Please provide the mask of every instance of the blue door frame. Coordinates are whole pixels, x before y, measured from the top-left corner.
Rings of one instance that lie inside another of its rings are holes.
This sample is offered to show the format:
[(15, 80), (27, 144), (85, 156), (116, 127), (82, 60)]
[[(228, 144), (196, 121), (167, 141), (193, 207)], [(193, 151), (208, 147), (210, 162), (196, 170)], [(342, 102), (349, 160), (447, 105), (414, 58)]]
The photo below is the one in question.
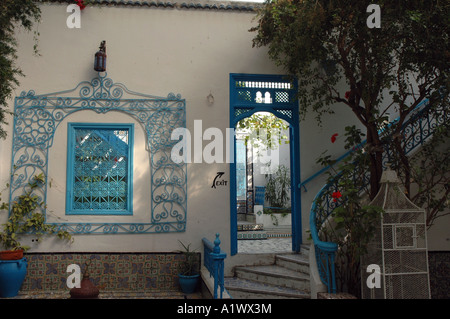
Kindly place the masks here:
[[(230, 74), (230, 128), (235, 128), (237, 123), (244, 118), (248, 117), (257, 112), (270, 112), (289, 123), (290, 127), (290, 159), (291, 183), (292, 250), (299, 253), (302, 240), (301, 206), (300, 179), (300, 144), (299, 115), (297, 96), (297, 81), (289, 80), (287, 76), (279, 75), (241, 74)], [(237, 211), (236, 188), (236, 152), (232, 152), (234, 157), (230, 164), (230, 221), (231, 255), (238, 254), (237, 233)], [(269, 92), (272, 98), (271, 103), (256, 103), (255, 98), (256, 92), (261, 92), (264, 97), (264, 92)], [(234, 138), (230, 141), (232, 149), (235, 150), (236, 142), (236, 137), (233, 133)]]

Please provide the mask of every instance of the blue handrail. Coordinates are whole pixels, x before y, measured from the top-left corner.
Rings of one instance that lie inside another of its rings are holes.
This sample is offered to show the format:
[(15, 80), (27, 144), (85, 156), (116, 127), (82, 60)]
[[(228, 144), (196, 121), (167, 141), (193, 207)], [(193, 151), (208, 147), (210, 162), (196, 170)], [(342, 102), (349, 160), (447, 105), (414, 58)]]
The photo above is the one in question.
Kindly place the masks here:
[[(311, 208), (310, 219), (310, 229), (315, 249), (317, 265), (321, 281), (327, 286), (328, 292), (336, 293), (335, 271), (334, 264), (335, 256), (338, 246), (336, 243), (322, 241), (319, 237), (318, 230), (339, 204), (333, 201), (329, 189), (337, 184), (342, 174), (338, 173), (329, 183), (322, 187), (315, 197)], [(445, 107), (438, 109), (432, 107), (427, 99), (418, 105), (416, 109), (407, 121), (402, 125), (402, 134), (406, 135), (411, 140), (403, 145), (406, 155), (421, 145), (433, 134), (436, 128), (450, 119), (450, 114)], [(382, 138), (388, 139), (392, 137), (388, 129), (399, 120), (397, 119), (379, 132)], [(383, 165), (390, 161), (392, 151), (388, 147), (385, 150), (383, 158)], [(319, 175), (315, 174), (310, 178), (302, 183), (302, 184), (310, 181)], [(369, 174), (366, 174), (364, 184), (366, 185), (369, 180)], [(320, 171), (327, 171), (331, 166)], [(346, 158), (341, 156), (341, 160)], [(366, 144), (365, 140), (362, 144)], [(389, 142), (385, 144), (389, 146)]]
[(204, 266), (209, 270), (210, 274), (214, 279), (214, 290), (213, 295), (214, 299), (218, 299), (218, 291), (220, 288), (220, 299), (222, 299), (224, 290), (224, 260), (226, 257), (226, 253), (221, 250), (220, 246), (220, 242), (219, 235), (217, 232), (216, 237), (213, 244), (206, 238), (202, 239), (204, 246)]

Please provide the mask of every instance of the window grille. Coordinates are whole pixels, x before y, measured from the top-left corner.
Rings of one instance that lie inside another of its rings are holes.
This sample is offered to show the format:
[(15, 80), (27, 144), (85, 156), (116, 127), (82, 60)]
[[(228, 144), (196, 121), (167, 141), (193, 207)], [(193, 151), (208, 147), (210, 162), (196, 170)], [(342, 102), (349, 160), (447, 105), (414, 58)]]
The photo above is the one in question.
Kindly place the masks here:
[(69, 123), (68, 164), (68, 205), (67, 214), (132, 214), (132, 199), (131, 195), (132, 181), (132, 148), (130, 144), (133, 134), (132, 125), (119, 125), (107, 126), (99, 124), (77, 124)]
[(291, 83), (288, 79), (281, 76), (271, 75), (242, 75), (232, 74), (230, 85), (231, 91), (231, 105), (233, 105), (234, 113), (235, 117), (241, 117), (241, 115), (254, 113), (255, 110), (262, 110), (268, 106), (272, 112), (273, 110), (275, 115), (288, 121), (292, 119), (295, 113), (291, 111), (297, 108), (297, 93), (295, 81)]

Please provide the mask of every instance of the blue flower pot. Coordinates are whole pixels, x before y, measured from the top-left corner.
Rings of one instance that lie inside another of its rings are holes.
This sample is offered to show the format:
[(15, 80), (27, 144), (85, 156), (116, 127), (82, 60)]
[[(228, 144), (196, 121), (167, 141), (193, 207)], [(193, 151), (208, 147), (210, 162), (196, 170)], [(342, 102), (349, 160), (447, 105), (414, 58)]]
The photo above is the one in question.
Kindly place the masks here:
[(27, 270), (27, 259), (25, 258), (15, 260), (0, 260), (0, 297), (6, 298), (13, 297), (17, 295), (25, 278)]
[(196, 289), (198, 281), (200, 276), (199, 274), (189, 276), (179, 274), (178, 276), (179, 278), (179, 282), (181, 289), (185, 294), (189, 294), (194, 292)]

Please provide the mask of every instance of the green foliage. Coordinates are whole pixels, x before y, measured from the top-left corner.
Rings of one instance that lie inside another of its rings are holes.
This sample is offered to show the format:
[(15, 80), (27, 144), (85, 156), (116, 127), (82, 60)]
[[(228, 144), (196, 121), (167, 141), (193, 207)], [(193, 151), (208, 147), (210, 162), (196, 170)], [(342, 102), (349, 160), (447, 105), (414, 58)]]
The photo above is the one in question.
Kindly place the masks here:
[[(268, 46), (270, 57), (293, 75), (299, 75), (298, 80), (300, 89), (299, 96), (303, 113), (311, 107), (319, 114), (326, 112), (334, 112), (329, 105), (338, 101), (350, 105), (365, 123), (382, 115), (380, 109), (385, 90), (389, 90), (399, 107), (407, 107), (404, 97), (413, 97), (414, 93), (429, 93), (443, 85), (447, 85), (449, 53), (449, 19), (448, 14), (450, 7), (449, 0), (439, 1), (395, 1), (381, 0), (376, 2), (381, 8), (381, 18), (382, 24), (380, 29), (371, 29), (367, 27), (367, 6), (374, 1), (322, 0), (304, 0), (300, 1), (274, 0), (267, 3), (257, 15), (258, 25), (250, 30), (257, 33), (253, 40), (253, 46)], [(335, 86), (343, 78), (352, 90), (352, 98), (345, 99), (343, 92), (336, 91)], [(414, 80), (422, 84), (415, 92), (409, 91)]]
[(370, 241), (374, 236), (376, 226), (379, 222), (382, 209), (376, 206), (362, 205), (356, 189), (352, 188), (346, 188), (350, 183), (343, 183), (342, 187), (344, 187), (343, 197), (346, 202), (334, 210), (332, 216), (335, 224), (333, 228), (327, 229), (327, 235), (333, 242), (337, 243), (339, 247), (336, 258), (336, 277), (341, 291), (347, 291), (356, 296), (360, 296), (360, 289), (361, 285), (360, 278), (360, 263), (361, 257), (367, 253), (367, 247)]
[(279, 165), (276, 172), (273, 174), (266, 174), (265, 177), (266, 181), (265, 192), (265, 199), (267, 199), (272, 207), (286, 207), (290, 198), (291, 181), (290, 176), (290, 171), (287, 167), (283, 165)]
[(183, 260), (182, 265), (181, 274), (184, 275), (189, 276), (194, 275), (198, 273), (199, 261), (199, 255), (196, 251), (191, 249), (190, 246), (192, 244), (185, 245), (183, 242), (179, 241), (183, 248), (184, 249), (180, 251), (184, 256), (184, 262)]
[[(427, 216), (426, 224), (428, 228), (432, 226), (438, 218), (450, 214), (448, 210), (450, 205), (449, 199), (450, 191), (450, 148), (448, 147), (450, 139), (450, 123), (445, 123), (437, 128), (430, 141), (423, 145), (419, 152), (412, 157), (410, 161), (410, 172), (412, 184), (410, 198), (416, 205), (425, 209)], [(403, 180), (404, 174), (398, 176)]]
[[(252, 44), (257, 47), (267, 46), (270, 58), (298, 79), (300, 111), (302, 118), (312, 110), (320, 123), (324, 114), (336, 113), (341, 106), (349, 108), (365, 128), (365, 132), (358, 131), (355, 127), (347, 127), (347, 149), (357, 146), (364, 133), (368, 144), (354, 152), (335, 169), (329, 179), (329, 183), (334, 183), (335, 189), (329, 189), (330, 194), (339, 191), (342, 197), (336, 199), (330, 226), (321, 228), (321, 235), (339, 244), (337, 274), (347, 290), (359, 290), (358, 279), (359, 256), (364, 250), (371, 231), (371, 221), (378, 214), (375, 208), (368, 207), (362, 204), (368, 193), (371, 199), (377, 194), (382, 171), (382, 158), (386, 143), (391, 143), (399, 157), (397, 169), (403, 172), (405, 186), (408, 190), (411, 179), (424, 181), (424, 177), (419, 176), (430, 163), (425, 161), (417, 171), (419, 175), (414, 178), (414, 168), (418, 165), (411, 165), (402, 146), (406, 142), (401, 131), (404, 123), (413, 110), (428, 97), (431, 105), (442, 105), (448, 107), (449, 99), (450, 39), (450, 0), (380, 0), (375, 3), (381, 7), (381, 28), (368, 28), (367, 23), (367, 6), (375, 2), (367, 0), (271, 0), (265, 4), (256, 17), (258, 25), (250, 30), (256, 34)], [(390, 128), (394, 140), (382, 139), (379, 132), (386, 122), (388, 113), (398, 114), (399, 118)], [(439, 155), (440, 160), (434, 160), (432, 155), (435, 151), (431, 149), (426, 159), (434, 162), (442, 173), (446, 169), (443, 156)], [(324, 154), (318, 161), (324, 165), (335, 164), (331, 156)], [(442, 197), (430, 197), (428, 192), (427, 199), (439, 208)], [(370, 171), (370, 184), (363, 178), (366, 171)], [(447, 176), (447, 186), (439, 194), (446, 196), (449, 188)], [(325, 220), (324, 212), (318, 212), (318, 219)], [(428, 187), (419, 185), (420, 190), (425, 191)], [(335, 180), (338, 171), (340, 178)], [(340, 86), (347, 87), (343, 91)]]
[[(432, 103), (448, 103), (450, 59), (449, 22), (450, 0), (404, 0), (396, 1), (382, 0), (375, 2), (381, 7), (381, 28), (368, 28), (366, 7), (374, 1), (362, 0), (273, 0), (267, 2), (257, 15), (257, 26), (249, 30), (256, 33), (252, 44), (257, 47), (267, 46), (270, 58), (298, 79), (300, 111), (303, 117), (312, 110), (320, 122), (323, 114), (336, 112), (341, 105), (349, 108), (366, 129), (371, 176), (371, 198), (377, 193), (382, 172), (381, 161), (383, 147), (378, 131), (384, 125), (387, 113), (398, 113), (400, 117), (394, 126), (398, 134), (405, 120), (414, 108), (426, 98)], [(347, 89), (340, 91), (337, 86), (346, 83)]]
[[(338, 190), (342, 193), (342, 197), (333, 202), (336, 207), (327, 223), (317, 226), (322, 227), (319, 232), (323, 240), (337, 243), (339, 247), (336, 263), (336, 275), (340, 289), (345, 289), (358, 296), (360, 292), (359, 273), (359, 257), (365, 253), (367, 244), (373, 236), (374, 226), (378, 223), (379, 209), (375, 207), (367, 206), (369, 190), (363, 176), (369, 168), (368, 154), (366, 150), (367, 146), (361, 147), (361, 132), (353, 126), (346, 128), (346, 149), (355, 149), (341, 164), (336, 164), (335, 160), (325, 152), (317, 161), (325, 166), (331, 165), (333, 170), (330, 174), (328, 182), (335, 186), (328, 190), (328, 196), (332, 198), (332, 193)], [(450, 170), (448, 141), (450, 140), (450, 132), (448, 123), (443, 123), (437, 127), (435, 132), (428, 142), (423, 145), (419, 152), (410, 157), (410, 174), (413, 186), (410, 198), (416, 205), (425, 209), (427, 213), (427, 224), (429, 228), (436, 219), (449, 214), (448, 210), (450, 189)], [(391, 166), (399, 171), (401, 159), (397, 152), (391, 152)], [(321, 221), (326, 219), (326, 211), (318, 211)], [(326, 196), (317, 200), (325, 206)], [(405, 174), (399, 174), (400, 179), (405, 179)], [(406, 139), (403, 143), (410, 143)]]
[[(14, 86), (19, 84), (17, 77), (23, 75), (22, 71), (15, 63), (17, 56), (17, 42), (15, 36), (16, 27), (23, 27), (25, 30), (30, 31), (34, 23), (40, 21), (40, 10), (37, 4), (32, 0), (2, 0), (0, 3), (0, 125), (6, 124), (5, 119), (7, 112), (7, 101), (11, 96)], [(35, 40), (34, 53), (37, 54), (37, 39), (38, 33), (35, 31)], [(0, 127), (0, 137), (6, 138), (6, 131)]]
[(237, 129), (250, 133), (245, 136), (246, 143), (250, 142), (253, 146), (264, 149), (276, 149), (282, 142), (289, 143), (288, 137), (282, 133), (289, 128), (289, 124), (283, 120), (275, 116), (274, 114), (266, 112), (258, 112), (249, 117), (245, 118), (238, 122)]
[[(323, 240), (339, 244), (336, 259), (336, 277), (339, 291), (346, 291), (356, 296), (360, 296), (360, 259), (367, 251), (367, 246), (375, 233), (375, 228), (378, 223), (382, 210), (378, 207), (367, 205), (369, 189), (365, 186), (366, 182), (364, 177), (368, 167), (368, 159), (367, 152), (361, 146), (361, 131), (354, 126), (348, 126), (346, 130), (346, 148), (355, 150), (335, 168), (333, 166), (328, 178), (328, 183), (334, 186), (327, 191), (328, 198), (333, 198), (332, 203), (327, 203), (336, 206), (328, 219), (325, 211), (318, 211), (319, 218), (328, 221), (320, 226), (319, 233)], [(329, 155), (324, 154), (317, 161), (325, 166), (336, 165)], [(327, 197), (318, 198), (319, 207), (326, 207), (326, 203)]]
[(7, 221), (3, 226), (3, 230), (0, 234), (0, 242), (6, 249), (17, 250), (22, 249), (25, 251), (31, 248), (23, 245), (20, 241), (21, 234), (33, 233), (40, 237), (45, 234), (54, 234), (60, 239), (71, 240), (71, 235), (66, 231), (61, 230), (55, 231), (56, 227), (45, 223), (45, 217), (39, 208), (44, 208), (45, 204), (34, 191), (45, 184), (45, 178), (42, 173), (33, 177), (33, 181), (28, 184), (28, 187), (24, 194), (20, 195), (17, 200), (13, 202), (11, 206), (5, 202), (1, 204), (0, 209), (8, 211), (10, 207), (10, 215)]

